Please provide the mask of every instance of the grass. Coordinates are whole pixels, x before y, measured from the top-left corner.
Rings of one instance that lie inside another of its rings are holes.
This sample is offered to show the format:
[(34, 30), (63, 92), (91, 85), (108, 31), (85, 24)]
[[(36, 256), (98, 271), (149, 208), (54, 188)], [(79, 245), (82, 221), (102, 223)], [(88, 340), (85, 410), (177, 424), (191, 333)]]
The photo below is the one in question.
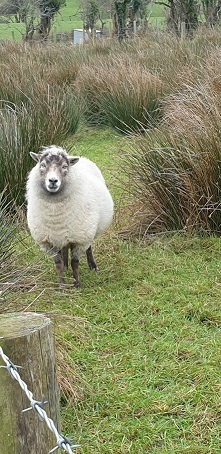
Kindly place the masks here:
[(129, 60), (127, 53), (126, 58), (122, 54), (119, 56), (109, 56), (105, 61), (99, 63), (99, 67), (94, 62), (90, 70), (87, 66), (80, 70), (78, 81), (78, 86), (82, 96), (85, 101), (85, 108), (84, 115), (88, 124), (96, 125), (105, 124), (123, 132), (139, 130), (141, 124), (146, 127), (150, 127), (157, 122), (162, 115), (161, 99), (163, 91), (161, 79), (136, 62)]
[[(56, 314), (57, 319), (62, 316), (74, 317), (74, 324), (64, 323), (56, 338), (58, 347), (63, 341), (68, 342), (72, 371), (69, 380), (75, 387), (74, 402), (62, 398), (62, 432), (70, 435), (81, 444), (80, 453), (106, 453), (211, 454), (220, 453), (221, 430), (220, 421), (220, 330), (221, 326), (220, 305), (221, 291), (220, 240), (214, 237), (206, 238), (194, 236), (169, 235), (152, 238), (145, 242), (125, 240), (118, 234), (118, 226), (115, 222), (111, 229), (95, 244), (95, 256), (101, 270), (97, 275), (89, 271), (83, 258), (80, 269), (82, 284), (81, 290), (66, 289), (62, 294), (56, 288), (56, 273), (49, 258), (40, 253), (25, 231), (20, 246), (20, 266), (30, 263), (39, 265), (42, 275), (33, 273), (33, 287), (21, 290), (15, 294), (8, 306), (8, 310), (30, 310)], [(110, 130), (81, 129), (73, 138), (73, 153), (84, 155), (96, 161), (103, 171), (115, 200), (117, 212), (121, 194), (118, 183), (124, 176), (120, 167), (120, 149), (127, 147), (128, 138), (123, 138)], [(67, 282), (71, 282), (69, 273)]]

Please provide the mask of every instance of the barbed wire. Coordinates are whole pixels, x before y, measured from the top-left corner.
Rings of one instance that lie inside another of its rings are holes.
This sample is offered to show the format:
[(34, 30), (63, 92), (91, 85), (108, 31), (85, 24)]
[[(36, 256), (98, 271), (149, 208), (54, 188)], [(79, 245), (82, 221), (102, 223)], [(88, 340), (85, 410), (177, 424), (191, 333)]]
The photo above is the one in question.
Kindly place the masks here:
[(17, 381), (25, 393), (30, 402), (30, 407), (26, 409), (22, 410), (22, 412), (26, 412), (30, 410), (33, 410), (40, 420), (45, 422), (50, 430), (53, 432), (56, 438), (56, 446), (47, 453), (51, 454), (60, 448), (69, 454), (73, 454), (72, 449), (76, 449), (81, 446), (76, 444), (71, 444), (72, 441), (73, 440), (59, 433), (52, 419), (48, 417), (43, 407), (48, 401), (45, 401), (43, 396), (41, 401), (38, 401), (33, 398), (33, 392), (29, 391), (27, 386), (25, 382), (21, 378), (18, 372), (18, 368), (21, 368), (21, 366), (15, 365), (12, 362), (5, 354), (0, 346), (0, 355), (6, 364), (6, 366), (0, 366), (0, 368), (4, 368), (7, 369), (11, 377)]

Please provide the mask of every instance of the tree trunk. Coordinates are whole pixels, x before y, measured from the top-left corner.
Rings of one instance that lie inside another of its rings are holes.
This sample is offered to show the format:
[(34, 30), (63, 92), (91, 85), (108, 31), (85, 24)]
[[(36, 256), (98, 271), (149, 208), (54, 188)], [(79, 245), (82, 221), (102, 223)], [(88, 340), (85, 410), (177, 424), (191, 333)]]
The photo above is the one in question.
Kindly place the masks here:
[(137, 24), (137, 20), (141, 5), (141, 0), (133, 0), (132, 6), (129, 11), (129, 22), (128, 27), (130, 31), (131, 35), (133, 33), (135, 33), (135, 29)]
[(174, 0), (171, 0), (170, 3), (170, 10), (167, 22), (168, 28), (172, 30), (176, 33), (176, 35), (180, 36), (179, 21), (178, 15), (177, 12), (177, 8), (176, 4)]
[(29, 19), (25, 18), (24, 20), (25, 24), (25, 34), (23, 38), (25, 42), (30, 42), (32, 41), (35, 29), (34, 24), (34, 20), (33, 18)]
[(127, 9), (128, 5), (130, 2), (130, 0), (126, 0), (120, 1), (120, 0), (114, 2), (115, 10), (115, 33), (117, 36), (119, 41), (122, 42), (126, 37), (126, 29), (127, 13)]
[(40, 22), (39, 29), (39, 33), (43, 41), (46, 41), (50, 32), (51, 26), (51, 21), (50, 17), (46, 16), (42, 16)]

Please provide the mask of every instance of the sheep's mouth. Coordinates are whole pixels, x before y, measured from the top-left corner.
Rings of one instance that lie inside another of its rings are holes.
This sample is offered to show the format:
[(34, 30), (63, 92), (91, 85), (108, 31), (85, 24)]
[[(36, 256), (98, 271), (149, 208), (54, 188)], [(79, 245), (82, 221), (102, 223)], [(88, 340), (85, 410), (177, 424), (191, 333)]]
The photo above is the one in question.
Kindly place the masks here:
[(58, 192), (59, 188), (60, 187), (47, 187), (47, 191), (53, 193), (54, 193)]
[(46, 188), (48, 192), (55, 193), (59, 191), (60, 187), (60, 185), (51, 184), (51, 183), (47, 185)]

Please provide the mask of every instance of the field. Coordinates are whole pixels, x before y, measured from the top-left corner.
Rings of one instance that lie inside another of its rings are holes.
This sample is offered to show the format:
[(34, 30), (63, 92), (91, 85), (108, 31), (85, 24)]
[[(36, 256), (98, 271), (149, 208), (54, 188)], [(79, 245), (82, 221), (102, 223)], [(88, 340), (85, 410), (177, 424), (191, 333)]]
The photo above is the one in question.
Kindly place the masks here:
[[(61, 393), (62, 432), (81, 445), (78, 453), (87, 454), (219, 454), (221, 439), (220, 408), (220, 338), (221, 320), (220, 213), (221, 171), (220, 132), (221, 128), (220, 77), (221, 34), (218, 30), (195, 35), (193, 40), (179, 40), (170, 34), (149, 32), (145, 40), (134, 40), (124, 44), (105, 42), (84, 45), (80, 50), (74, 46), (59, 45), (24, 47), (17, 43), (8, 43), (0, 49), (0, 97), (2, 101), (0, 121), (0, 194), (5, 187), (4, 195), (13, 199), (17, 205), (12, 211), (17, 229), (7, 240), (7, 234), (13, 224), (0, 205), (0, 313), (33, 311), (45, 313), (52, 319), (57, 355), (57, 372)], [(56, 272), (51, 259), (38, 250), (27, 229), (23, 194), (27, 172), (32, 164), (28, 151), (39, 151), (40, 147), (52, 143), (66, 146), (72, 154), (85, 156), (95, 161), (102, 170), (115, 203), (115, 218), (109, 230), (95, 242), (94, 253), (99, 269), (98, 273), (90, 272), (83, 256), (80, 265), (81, 289), (73, 289), (71, 271), (67, 272), (66, 285), (62, 291), (58, 288)]]
[[(66, 33), (78, 28), (82, 29), (82, 19), (80, 11), (81, 9), (79, 0), (70, 1), (72, 0), (67, 0), (66, 6), (61, 9), (59, 14), (56, 17), (53, 24), (51, 32), (52, 39), (55, 40), (55, 35), (61, 33)], [(24, 32), (24, 25), (15, 23), (9, 21), (7, 24), (0, 23), (0, 40), (11, 39), (18, 41), (22, 41), (22, 35)], [(154, 26), (158, 26), (162, 23), (163, 19), (163, 13), (162, 9), (159, 5), (155, 5), (149, 9), (149, 20), (150, 24)], [(106, 29), (108, 32), (111, 28), (111, 21), (107, 16), (106, 21)], [(98, 21), (97, 25), (98, 29), (102, 26)]]

